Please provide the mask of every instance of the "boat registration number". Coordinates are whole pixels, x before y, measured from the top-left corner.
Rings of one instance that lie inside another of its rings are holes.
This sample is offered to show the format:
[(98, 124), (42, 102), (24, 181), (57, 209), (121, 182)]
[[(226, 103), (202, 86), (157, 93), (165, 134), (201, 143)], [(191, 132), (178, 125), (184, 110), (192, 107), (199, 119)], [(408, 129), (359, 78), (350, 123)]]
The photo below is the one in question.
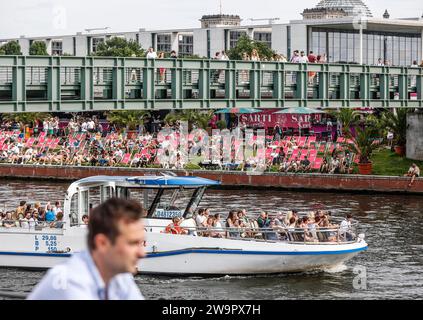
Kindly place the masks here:
[(157, 209), (155, 212), (154, 217), (157, 218), (162, 218), (171, 219), (175, 217), (182, 217), (182, 212), (179, 210), (171, 210)]

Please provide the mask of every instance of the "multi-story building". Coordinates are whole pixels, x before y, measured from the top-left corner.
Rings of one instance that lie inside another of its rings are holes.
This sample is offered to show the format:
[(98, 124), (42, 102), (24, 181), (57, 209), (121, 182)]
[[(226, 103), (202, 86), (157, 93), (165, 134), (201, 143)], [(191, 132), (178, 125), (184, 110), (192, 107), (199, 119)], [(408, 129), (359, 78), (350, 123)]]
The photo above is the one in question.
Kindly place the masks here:
[(311, 50), (319, 54), (326, 54), (329, 62), (349, 62), (375, 64), (379, 58), (394, 65), (409, 65), (415, 60), (420, 62), (423, 58), (423, 18), (413, 18), (391, 19), (387, 11), (381, 18), (374, 17), (366, 5), (360, 0), (324, 0), (319, 2), (315, 8), (305, 9), (301, 20), (293, 20), (283, 24), (242, 25), (240, 16), (222, 14), (203, 16), (201, 20), (201, 27), (192, 29), (152, 30), (141, 29), (137, 31), (116, 33), (78, 33), (74, 35), (47, 37), (21, 37), (17, 39), (0, 39), (0, 43), (15, 40), (19, 41), (23, 54), (28, 54), (32, 41), (46, 41), (49, 54), (56, 55), (68, 54), (82, 57), (96, 52), (98, 44), (112, 37), (122, 37), (136, 41), (144, 48), (152, 47), (159, 51), (176, 51), (182, 56), (195, 54), (201, 57), (213, 57), (215, 52), (232, 49), (243, 34), (255, 40), (263, 42), (278, 53), (290, 56), (295, 49), (307, 51)]

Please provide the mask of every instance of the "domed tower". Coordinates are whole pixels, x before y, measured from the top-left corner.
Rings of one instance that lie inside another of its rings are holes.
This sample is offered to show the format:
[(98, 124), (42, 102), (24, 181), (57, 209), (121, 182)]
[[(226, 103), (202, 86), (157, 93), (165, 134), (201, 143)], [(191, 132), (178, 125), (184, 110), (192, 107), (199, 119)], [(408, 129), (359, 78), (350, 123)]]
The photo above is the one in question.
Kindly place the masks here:
[(372, 13), (364, 2), (360, 0), (321, 0), (315, 8), (309, 9), (305, 9), (302, 15), (304, 19), (329, 19), (346, 17), (351, 16), (357, 16), (359, 15), (369, 17), (373, 17)]

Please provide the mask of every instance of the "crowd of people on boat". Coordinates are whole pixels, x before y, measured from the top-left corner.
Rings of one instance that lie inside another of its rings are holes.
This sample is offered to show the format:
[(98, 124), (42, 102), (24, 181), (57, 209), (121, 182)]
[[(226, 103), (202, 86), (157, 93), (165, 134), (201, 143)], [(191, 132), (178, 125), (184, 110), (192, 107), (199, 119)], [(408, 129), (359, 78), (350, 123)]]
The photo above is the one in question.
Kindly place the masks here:
[[(352, 214), (347, 214), (344, 220), (339, 224), (333, 221), (331, 211), (317, 210), (302, 215), (296, 210), (281, 212), (272, 215), (267, 212), (263, 211), (255, 218), (244, 209), (237, 209), (231, 210), (225, 219), (220, 213), (212, 214), (210, 208), (200, 208), (194, 216), (185, 220), (180, 217), (174, 217), (171, 222), (165, 229), (165, 233), (181, 235), (192, 235), (204, 237), (236, 239), (254, 239), (270, 241), (315, 242), (342, 242), (355, 240), (356, 236), (351, 228), (353, 220)], [(34, 230), (38, 227), (46, 227), (60, 229), (64, 228), (64, 212), (60, 201), (56, 201), (54, 205), (49, 202), (43, 204), (39, 202), (29, 203), (21, 201), (15, 210), (0, 210), (0, 227), (8, 229), (13, 228), (30, 229)], [(83, 226), (89, 224), (89, 215), (83, 215), (82, 220)]]
[[(15, 210), (10, 210), (0, 209), (0, 227), (9, 228), (35, 229), (38, 227), (46, 227), (60, 229), (64, 228), (64, 212), (60, 201), (56, 201), (54, 205), (50, 202), (43, 204), (41, 202), (29, 203), (25, 201), (21, 201)], [(88, 225), (89, 218), (88, 215), (84, 215), (82, 220), (85, 225)]]
[(275, 215), (270, 215), (268, 212), (262, 211), (257, 218), (252, 218), (245, 209), (231, 210), (225, 220), (221, 214), (212, 214), (209, 208), (200, 208), (195, 216), (186, 220), (179, 217), (174, 217), (171, 224), (166, 227), (165, 233), (183, 235), (193, 235), (205, 237), (236, 239), (257, 239), (271, 241), (312, 242), (339, 242), (352, 241), (357, 237), (352, 229), (353, 217), (351, 214), (347, 214), (344, 220), (339, 224), (334, 222), (330, 211), (319, 210), (310, 212), (300, 217), (298, 210), (294, 210), (284, 213), (280, 212)]

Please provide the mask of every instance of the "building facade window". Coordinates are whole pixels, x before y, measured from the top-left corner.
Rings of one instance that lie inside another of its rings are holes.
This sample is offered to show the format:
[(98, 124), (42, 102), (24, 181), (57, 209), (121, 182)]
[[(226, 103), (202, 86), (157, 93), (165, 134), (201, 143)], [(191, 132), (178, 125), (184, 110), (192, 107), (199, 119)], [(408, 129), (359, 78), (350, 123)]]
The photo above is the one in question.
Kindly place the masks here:
[(56, 55), (60, 56), (63, 55), (63, 42), (60, 40), (53, 40), (51, 44), (51, 48), (52, 52), (51, 53), (53, 56)]
[(238, 41), (240, 37), (245, 36), (247, 36), (247, 32), (243, 31), (230, 31), (229, 40), (229, 48), (231, 49), (235, 47), (236, 47)]
[(254, 40), (258, 42), (261, 42), (265, 44), (270, 48), (272, 47), (272, 33), (270, 32), (254, 32)]
[(170, 34), (161, 34), (157, 35), (157, 51), (160, 52), (166, 52), (164, 53), (170, 52), (172, 51), (171, 36)]
[(178, 47), (178, 55), (181, 57), (187, 56), (189, 55), (193, 55), (193, 36), (191, 35), (179, 35), (178, 42), (179, 46)]
[(98, 37), (96, 38), (92, 38), (92, 45), (91, 52), (93, 53), (97, 52), (98, 45), (100, 45), (100, 44), (105, 42), (105, 39), (103, 37), (99, 38)]
[[(377, 64), (378, 60), (388, 61), (390, 65), (399, 66), (410, 66), (414, 60), (418, 60), (422, 53), (421, 50), (422, 39), (420, 34), (406, 34), (386, 32), (379, 32), (365, 31), (363, 35), (363, 63), (371, 65)], [(357, 30), (342, 30), (312, 28), (312, 39), (310, 39), (310, 48), (317, 54), (327, 54), (328, 62), (337, 63), (341, 62), (354, 63), (358, 63), (360, 59), (360, 36)]]

